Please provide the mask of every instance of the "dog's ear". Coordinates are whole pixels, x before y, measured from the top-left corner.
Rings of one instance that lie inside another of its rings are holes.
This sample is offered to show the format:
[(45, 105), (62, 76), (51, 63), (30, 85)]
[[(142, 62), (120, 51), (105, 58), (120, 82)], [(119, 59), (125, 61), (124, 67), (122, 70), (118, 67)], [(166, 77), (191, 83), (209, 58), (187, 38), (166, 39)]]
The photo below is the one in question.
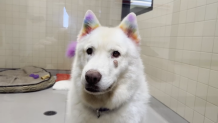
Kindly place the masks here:
[(101, 26), (99, 22), (94, 13), (90, 10), (88, 10), (85, 15), (83, 23), (82, 28), (78, 36), (78, 39), (80, 39), (88, 34), (90, 34), (92, 31)]
[(138, 29), (137, 21), (136, 16), (134, 13), (131, 13), (127, 15), (123, 20), (119, 26), (120, 29), (131, 39), (137, 44), (139, 44), (140, 40), (140, 37)]

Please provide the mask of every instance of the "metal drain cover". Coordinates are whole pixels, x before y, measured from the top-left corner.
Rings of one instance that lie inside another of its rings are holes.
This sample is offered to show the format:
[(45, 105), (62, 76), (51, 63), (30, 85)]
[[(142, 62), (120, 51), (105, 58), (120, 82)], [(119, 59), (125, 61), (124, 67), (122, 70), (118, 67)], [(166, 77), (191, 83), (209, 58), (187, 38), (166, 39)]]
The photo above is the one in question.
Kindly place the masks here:
[(52, 116), (58, 113), (54, 111), (47, 111), (43, 113), (45, 114), (44, 115), (48, 116)]

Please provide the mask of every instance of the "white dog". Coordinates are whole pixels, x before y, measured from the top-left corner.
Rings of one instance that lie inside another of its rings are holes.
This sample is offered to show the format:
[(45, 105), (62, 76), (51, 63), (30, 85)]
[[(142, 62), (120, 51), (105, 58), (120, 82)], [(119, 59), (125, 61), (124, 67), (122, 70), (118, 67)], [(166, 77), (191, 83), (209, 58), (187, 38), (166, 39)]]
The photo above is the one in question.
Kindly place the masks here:
[(142, 123), (145, 116), (148, 100), (149, 102), (148, 86), (146, 82), (143, 70), (144, 68), (140, 56), (140, 49), (139, 45), (140, 37), (138, 32), (136, 16), (134, 13), (130, 13), (121, 23), (118, 27), (110, 28), (101, 26), (95, 15), (94, 15), (92, 11), (87, 11), (81, 31), (78, 37), (78, 43), (76, 49), (76, 53), (73, 65), (70, 85), (67, 81), (57, 83), (54, 87), (56, 89), (63, 89), (70, 86), (70, 90), (68, 95), (67, 112), (67, 123)]

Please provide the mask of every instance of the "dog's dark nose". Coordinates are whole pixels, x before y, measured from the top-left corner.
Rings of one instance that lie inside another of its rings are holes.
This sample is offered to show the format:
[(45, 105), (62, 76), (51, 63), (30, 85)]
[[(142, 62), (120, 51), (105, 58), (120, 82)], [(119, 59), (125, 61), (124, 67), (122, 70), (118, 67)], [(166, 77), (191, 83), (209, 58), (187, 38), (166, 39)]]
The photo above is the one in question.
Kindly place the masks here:
[(102, 76), (98, 71), (94, 70), (90, 70), (86, 72), (85, 78), (88, 84), (93, 85), (97, 84), (101, 79), (101, 75)]

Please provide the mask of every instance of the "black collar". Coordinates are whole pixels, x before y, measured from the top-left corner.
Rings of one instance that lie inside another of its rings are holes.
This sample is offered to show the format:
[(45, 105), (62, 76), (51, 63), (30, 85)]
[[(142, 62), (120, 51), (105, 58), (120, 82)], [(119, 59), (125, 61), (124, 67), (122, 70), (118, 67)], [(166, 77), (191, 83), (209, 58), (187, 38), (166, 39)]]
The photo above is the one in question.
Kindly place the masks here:
[(100, 109), (96, 109), (96, 112), (97, 118), (100, 118), (102, 112), (107, 112), (111, 110), (107, 108), (98, 108)]

